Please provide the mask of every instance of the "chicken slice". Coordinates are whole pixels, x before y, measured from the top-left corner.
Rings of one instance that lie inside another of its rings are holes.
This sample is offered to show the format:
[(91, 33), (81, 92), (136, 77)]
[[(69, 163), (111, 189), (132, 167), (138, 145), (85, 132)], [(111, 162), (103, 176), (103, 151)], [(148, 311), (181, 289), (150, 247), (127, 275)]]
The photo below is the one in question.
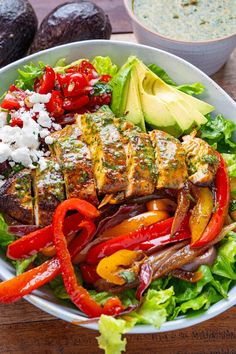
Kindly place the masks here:
[(189, 180), (194, 184), (200, 186), (206, 186), (210, 185), (214, 177), (217, 170), (219, 161), (213, 149), (208, 143), (201, 139), (195, 137), (196, 132), (192, 132), (194, 133), (183, 137), (183, 141), (182, 145), (186, 152), (186, 160), (188, 168), (189, 176)]
[(31, 192), (31, 174), (30, 170), (24, 169), (16, 174), (12, 177), (8, 179), (5, 183), (0, 189), (0, 210), (23, 224), (34, 224), (33, 198)]
[(177, 139), (165, 132), (157, 130), (153, 130), (150, 134), (151, 141), (154, 148), (156, 161), (156, 166), (158, 173), (156, 189), (162, 188), (181, 189), (184, 185), (185, 182), (188, 177), (187, 167), (185, 161), (185, 152), (181, 144)]
[(36, 225), (45, 226), (51, 224), (54, 212), (56, 208), (65, 198), (64, 183), (63, 176), (58, 163), (54, 157), (49, 157), (51, 158), (44, 159), (45, 167), (41, 169), (39, 165), (36, 170), (32, 172), (33, 180), (33, 185), (35, 201), (34, 209), (35, 215), (35, 221)]
[(74, 124), (75, 125), (68, 125), (63, 129), (51, 135), (54, 139), (53, 150), (62, 169), (65, 183), (66, 194), (67, 198), (80, 198), (88, 201), (97, 206), (98, 203), (94, 179), (93, 176), (93, 168), (89, 149), (82, 135), (82, 133), (78, 125)]
[(96, 182), (97, 188), (100, 194), (115, 193), (126, 190), (127, 185), (126, 162), (126, 156), (120, 133), (118, 128), (114, 123), (114, 119), (112, 115), (108, 113), (99, 113), (95, 114), (86, 114), (81, 117), (81, 124), (85, 138), (90, 147), (94, 170), (94, 175)]

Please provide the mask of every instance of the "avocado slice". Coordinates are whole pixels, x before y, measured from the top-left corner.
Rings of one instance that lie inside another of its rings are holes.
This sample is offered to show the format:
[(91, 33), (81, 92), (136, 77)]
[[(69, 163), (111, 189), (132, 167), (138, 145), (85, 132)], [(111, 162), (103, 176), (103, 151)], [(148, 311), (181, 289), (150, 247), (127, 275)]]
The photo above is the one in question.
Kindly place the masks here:
[(133, 68), (130, 74), (130, 80), (127, 97), (127, 101), (126, 108), (124, 114), (125, 118), (129, 121), (140, 127), (145, 133), (146, 131), (145, 122), (141, 104), (140, 98), (137, 72), (135, 68)]
[(120, 69), (116, 75), (111, 79), (110, 83), (109, 83), (112, 89), (112, 98), (110, 107), (116, 117), (120, 117), (124, 114), (127, 102), (127, 99), (130, 81), (130, 76), (131, 70), (134, 64), (137, 60), (137, 58), (133, 56), (127, 60), (127, 61)]
[(150, 74), (146, 67), (141, 62), (134, 66), (137, 71), (138, 80), (141, 104), (145, 120), (150, 127), (156, 129), (160, 129), (165, 131), (172, 135), (177, 136), (182, 135), (182, 130), (175, 117), (169, 109), (167, 104), (156, 95), (153, 94), (154, 90), (154, 86), (155, 82), (153, 78)]
[(190, 96), (168, 85), (144, 65), (142, 62), (138, 61), (135, 66), (138, 73), (140, 95), (143, 112), (146, 120), (152, 127), (164, 130), (177, 137), (178, 136), (185, 132), (189, 132), (194, 126), (204, 124), (207, 120), (201, 112), (208, 113), (214, 109), (211, 105)]

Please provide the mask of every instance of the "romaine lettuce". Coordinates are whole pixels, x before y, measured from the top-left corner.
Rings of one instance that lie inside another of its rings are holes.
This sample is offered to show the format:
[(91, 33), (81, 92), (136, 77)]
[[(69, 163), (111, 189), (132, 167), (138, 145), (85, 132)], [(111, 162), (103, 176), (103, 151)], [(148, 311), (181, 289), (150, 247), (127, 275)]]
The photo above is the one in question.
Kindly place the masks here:
[(111, 57), (107, 57), (97, 56), (93, 59), (92, 64), (100, 75), (108, 75), (113, 76), (117, 73), (118, 69), (118, 66), (115, 64), (113, 64), (110, 58)]
[(232, 121), (226, 119), (220, 114), (213, 119), (209, 119), (207, 123), (201, 127), (201, 138), (207, 141), (211, 145), (212, 145), (220, 152), (228, 153), (232, 153), (236, 152), (236, 143), (232, 140), (232, 136), (236, 126)]

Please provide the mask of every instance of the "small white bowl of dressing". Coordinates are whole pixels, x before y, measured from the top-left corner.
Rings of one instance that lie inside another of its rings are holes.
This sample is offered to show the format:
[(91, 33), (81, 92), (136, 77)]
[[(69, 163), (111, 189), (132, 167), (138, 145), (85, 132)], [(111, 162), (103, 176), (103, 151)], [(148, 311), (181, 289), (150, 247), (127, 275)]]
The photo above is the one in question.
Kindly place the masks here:
[(236, 0), (137, 0), (124, 0), (125, 7), (132, 21), (133, 29), (138, 42), (164, 50), (183, 58), (198, 67), (209, 75), (213, 74), (223, 66), (236, 46)]

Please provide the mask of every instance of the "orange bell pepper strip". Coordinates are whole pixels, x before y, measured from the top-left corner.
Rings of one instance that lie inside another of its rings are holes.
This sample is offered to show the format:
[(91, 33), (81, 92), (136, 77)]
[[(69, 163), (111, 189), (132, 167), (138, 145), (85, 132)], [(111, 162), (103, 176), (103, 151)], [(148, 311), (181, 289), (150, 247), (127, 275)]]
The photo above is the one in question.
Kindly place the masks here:
[(54, 258), (49, 260), (37, 267), (32, 269), (9, 280), (0, 283), (0, 303), (10, 303), (16, 301), (24, 296), (29, 294), (33, 291), (37, 289), (53, 279), (60, 273), (60, 264), (58, 258)]
[(222, 156), (216, 150), (215, 152), (219, 160), (219, 165), (216, 173), (215, 180), (215, 186), (216, 206), (215, 211), (212, 216), (207, 226), (202, 235), (198, 240), (191, 243), (191, 247), (195, 248), (196, 247), (202, 247), (206, 245), (210, 242), (215, 239), (222, 229), (223, 227), (228, 213), (230, 197), (230, 183), (228, 173), (227, 166)]
[(197, 202), (193, 209), (190, 217), (189, 224), (191, 232), (191, 242), (194, 243), (199, 240), (208, 224), (212, 214), (213, 208), (213, 197), (211, 192), (209, 188), (207, 187), (197, 187), (193, 189), (194, 193), (194, 196)]
[(126, 283), (125, 279), (118, 273), (122, 270), (121, 266), (125, 267), (130, 266), (131, 266), (133, 262), (137, 259), (138, 255), (138, 252), (134, 251), (128, 250), (123, 249), (123, 250), (118, 251), (111, 255), (111, 256), (103, 258), (99, 263), (97, 266), (96, 271), (99, 276), (104, 279), (114, 284), (118, 285), (122, 285)]
[[(109, 299), (103, 307), (92, 298), (87, 290), (78, 284), (67, 245), (66, 238), (63, 231), (63, 227), (65, 216), (68, 211), (76, 210), (79, 212), (83, 209), (84, 201), (73, 197), (72, 199), (66, 200), (59, 205), (56, 210), (53, 219), (53, 236), (58, 258), (60, 262), (61, 272), (66, 290), (72, 301), (75, 305), (89, 317), (99, 317), (101, 314), (114, 315), (118, 314), (124, 310), (121, 301), (116, 297)], [(95, 208), (90, 203), (87, 203), (86, 213), (87, 212)], [(99, 210), (96, 216), (99, 216)]]
[(170, 217), (169, 213), (166, 211), (150, 211), (135, 216), (125, 220), (119, 224), (111, 228), (106, 230), (100, 237), (111, 238), (137, 230), (141, 228), (142, 227), (147, 226), (166, 219)]
[(166, 198), (162, 198), (164, 199), (155, 199), (146, 203), (146, 207), (148, 211), (162, 211), (173, 212), (175, 211), (177, 206), (175, 202), (170, 199)]
[(97, 245), (93, 246), (88, 252), (86, 258), (86, 262), (90, 264), (97, 264), (101, 259), (114, 253), (122, 249), (127, 249), (133, 246), (140, 244), (140, 243), (154, 239), (158, 237), (170, 234), (173, 218), (169, 218), (159, 222), (142, 228), (126, 234), (124, 234), (106, 241), (102, 242)]

